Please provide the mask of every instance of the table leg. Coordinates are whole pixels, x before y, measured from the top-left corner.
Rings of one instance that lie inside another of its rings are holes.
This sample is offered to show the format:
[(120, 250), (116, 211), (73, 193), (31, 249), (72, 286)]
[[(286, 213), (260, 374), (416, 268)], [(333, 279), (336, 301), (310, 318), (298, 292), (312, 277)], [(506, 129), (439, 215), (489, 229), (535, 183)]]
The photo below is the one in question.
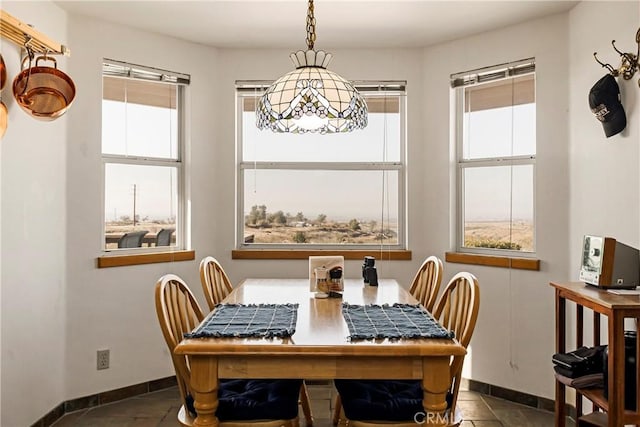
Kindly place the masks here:
[[(584, 307), (581, 305), (576, 305), (576, 349), (583, 346), (584, 330)], [(583, 399), (581, 393), (576, 393), (576, 399), (575, 403), (576, 411), (576, 415), (579, 419), (583, 414)]]
[(190, 386), (194, 395), (194, 405), (197, 413), (197, 417), (194, 422), (194, 426), (201, 427), (219, 427), (219, 421), (215, 415), (218, 405), (218, 390), (219, 386), (218, 373), (218, 365), (217, 358), (213, 356), (190, 356), (191, 374)]
[[(425, 409), (424, 419), (420, 419), (422, 414), (416, 414), (418, 417), (417, 421), (428, 426), (443, 426), (449, 424), (445, 414), (447, 408), (446, 395), (451, 383), (449, 357), (423, 357), (423, 378), (422, 382), (423, 394), (423, 406)], [(450, 414), (451, 418), (456, 415)]]
[[(566, 299), (561, 296), (559, 289), (556, 289), (555, 306), (556, 304), (556, 353), (564, 353), (566, 350)], [(557, 380), (555, 380), (555, 427), (565, 427), (566, 419), (566, 394), (565, 385)]]
[(624, 379), (625, 378), (624, 371), (625, 352), (624, 341), (624, 317), (618, 311), (614, 311), (609, 317), (608, 328), (608, 338), (609, 342), (608, 349), (608, 402), (609, 406), (608, 411), (608, 426), (615, 427), (623, 425), (623, 417), (625, 400)]

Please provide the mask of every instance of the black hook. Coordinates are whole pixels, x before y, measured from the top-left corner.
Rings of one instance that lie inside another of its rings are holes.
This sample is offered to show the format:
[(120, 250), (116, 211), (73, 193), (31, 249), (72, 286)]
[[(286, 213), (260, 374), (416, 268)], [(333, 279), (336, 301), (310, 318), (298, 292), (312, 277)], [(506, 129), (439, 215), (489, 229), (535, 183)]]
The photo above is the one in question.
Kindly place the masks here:
[(595, 61), (601, 65), (601, 66), (607, 68), (609, 71), (612, 76), (617, 77), (619, 72), (608, 63), (604, 63), (600, 61), (597, 57), (597, 52), (594, 52), (593, 54)]

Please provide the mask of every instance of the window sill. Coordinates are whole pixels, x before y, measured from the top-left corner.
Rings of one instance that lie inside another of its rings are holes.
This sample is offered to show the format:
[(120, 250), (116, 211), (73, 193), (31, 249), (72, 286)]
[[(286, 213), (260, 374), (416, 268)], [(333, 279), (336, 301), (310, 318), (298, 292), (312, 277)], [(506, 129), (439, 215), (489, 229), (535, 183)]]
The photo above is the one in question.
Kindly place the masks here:
[(454, 252), (447, 252), (445, 255), (446, 262), (455, 263), (487, 266), (537, 271), (540, 270), (540, 259), (511, 257), (495, 256)]
[(195, 250), (177, 250), (179, 251), (159, 252), (139, 254), (117, 255), (102, 256), (97, 258), (97, 268), (102, 268), (126, 266), (169, 262), (195, 260)]
[(389, 251), (363, 250), (298, 250), (284, 249), (280, 250), (260, 249), (238, 249), (232, 251), (232, 259), (307, 259), (311, 256), (344, 256), (345, 260), (361, 260), (366, 256), (373, 256), (378, 260), (411, 260), (412, 251), (408, 250), (393, 250)]

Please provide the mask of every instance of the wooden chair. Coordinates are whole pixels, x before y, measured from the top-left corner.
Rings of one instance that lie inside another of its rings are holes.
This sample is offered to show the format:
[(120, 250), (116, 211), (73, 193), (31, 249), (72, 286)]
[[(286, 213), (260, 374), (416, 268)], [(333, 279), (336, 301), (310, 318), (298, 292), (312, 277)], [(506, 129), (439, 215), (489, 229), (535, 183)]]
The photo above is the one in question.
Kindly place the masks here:
[(442, 280), (443, 264), (441, 260), (435, 256), (430, 256), (422, 263), (413, 280), (409, 291), (429, 312), (433, 312), (433, 307), (436, 301)]
[[(446, 328), (453, 331), (458, 342), (467, 349), (472, 336), (478, 316), (479, 304), (479, 288), (477, 279), (470, 273), (462, 272), (453, 277), (444, 290), (434, 309), (434, 317)], [(449, 406), (447, 413), (450, 426), (457, 426), (463, 421), (460, 411), (456, 409), (457, 398), (460, 386), (464, 356), (451, 357), (449, 370), (451, 381), (447, 399)], [(382, 425), (391, 425), (399, 427), (415, 427), (417, 422), (413, 419), (404, 421), (372, 420), (349, 420), (345, 414), (345, 407), (349, 413), (353, 402), (361, 397), (348, 396), (344, 392), (341, 396), (342, 407), (338, 423), (352, 427), (378, 427)], [(419, 381), (372, 381), (366, 386), (377, 387), (386, 387), (390, 382), (405, 387), (405, 392), (411, 393), (411, 397), (417, 413), (421, 410), (423, 394)], [(340, 390), (342, 384), (357, 381), (355, 380), (336, 381), (336, 386)]]
[[(415, 276), (410, 287), (409, 292), (430, 312), (432, 312), (439, 290), (442, 281), (443, 263), (437, 256), (429, 256), (422, 264)], [(341, 414), (342, 407), (339, 393), (335, 398), (332, 420), (334, 425), (338, 424)]]
[[(174, 354), (174, 349), (182, 338), (183, 334), (192, 330), (205, 318), (193, 294), (184, 282), (178, 276), (167, 274), (158, 280), (155, 290), (155, 298), (156, 310), (161, 329), (171, 355), (183, 404), (178, 413), (178, 422), (183, 426), (192, 426), (195, 420), (192, 394), (190, 390), (190, 369), (187, 357)], [(299, 427), (298, 416), (293, 418), (273, 420), (269, 419), (227, 421), (221, 420), (220, 427), (228, 427), (255, 426), (260, 427)], [(221, 379), (219, 395), (224, 393), (226, 383)], [(238, 412), (242, 411), (241, 416), (245, 416), (251, 409), (247, 408), (238, 408)], [(291, 403), (296, 406), (295, 413), (297, 413), (296, 390)], [(225, 403), (220, 400), (218, 412)]]
[[(447, 329), (453, 331), (458, 342), (466, 349), (470, 343), (476, 323), (479, 311), (480, 291), (477, 278), (473, 274), (466, 272), (460, 272), (453, 277), (445, 288), (434, 310), (434, 317)], [(462, 371), (465, 355), (452, 358), (450, 366), (451, 382), (450, 390), (452, 401), (450, 408), (452, 414), (455, 412), (458, 394), (462, 377)]]
[(143, 242), (144, 237), (148, 232), (146, 229), (141, 231), (137, 231), (125, 233), (118, 241), (118, 248), (134, 248), (141, 247)]
[[(226, 297), (233, 289), (231, 282), (220, 263), (213, 256), (206, 256), (200, 263), (199, 269), (201, 282), (207, 303), (210, 310), (214, 309), (216, 305), (223, 301)], [(307, 426), (312, 426), (313, 422), (310, 399), (308, 393), (305, 382), (303, 382), (300, 394), (300, 403), (302, 407), (305, 418), (305, 422)]]
[(208, 256), (201, 260), (199, 269), (201, 282), (206, 300), (210, 310), (214, 309), (216, 305), (220, 303), (233, 289), (230, 280), (219, 262), (214, 257)]

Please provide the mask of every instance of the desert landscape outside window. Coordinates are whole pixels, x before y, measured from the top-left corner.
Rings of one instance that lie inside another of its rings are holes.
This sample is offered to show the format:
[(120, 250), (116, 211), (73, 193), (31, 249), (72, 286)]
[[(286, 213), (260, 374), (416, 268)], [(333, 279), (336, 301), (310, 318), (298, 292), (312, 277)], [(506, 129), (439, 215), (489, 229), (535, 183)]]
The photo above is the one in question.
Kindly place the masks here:
[(458, 250), (476, 252), (495, 252), (516, 251), (520, 253), (535, 253), (535, 184), (536, 132), (535, 65), (533, 58), (499, 66), (452, 75), (452, 83), (455, 93), (457, 161)]
[(102, 132), (102, 152), (104, 172), (104, 250), (162, 247), (181, 247), (183, 240), (183, 166), (182, 162), (183, 90), (188, 80), (188, 76), (112, 61), (105, 61), (103, 68)]
[(238, 198), (237, 239), (239, 248), (369, 248), (405, 249), (405, 129), (405, 82), (361, 82), (356, 85), (368, 104), (368, 125), (364, 130), (335, 134), (288, 134), (256, 129), (255, 104), (265, 87), (254, 82), (237, 82), (238, 110), (238, 175), (237, 190)]

